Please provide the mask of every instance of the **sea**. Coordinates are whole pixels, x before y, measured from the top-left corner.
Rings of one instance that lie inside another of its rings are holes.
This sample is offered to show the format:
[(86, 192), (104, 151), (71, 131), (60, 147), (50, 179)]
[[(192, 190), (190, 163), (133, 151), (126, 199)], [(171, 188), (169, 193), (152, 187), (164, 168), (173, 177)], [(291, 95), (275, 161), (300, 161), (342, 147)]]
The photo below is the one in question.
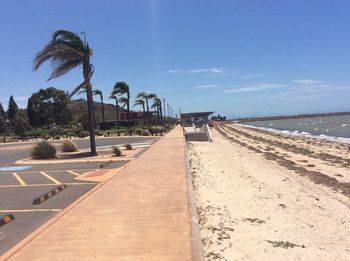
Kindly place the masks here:
[(248, 122), (242, 123), (246, 125), (271, 131), (294, 135), (309, 136), (318, 137), (316, 138), (335, 140), (343, 142), (350, 143), (350, 115), (343, 115), (339, 116), (335, 116), (313, 117), (307, 118), (285, 119), (281, 120), (261, 121)]

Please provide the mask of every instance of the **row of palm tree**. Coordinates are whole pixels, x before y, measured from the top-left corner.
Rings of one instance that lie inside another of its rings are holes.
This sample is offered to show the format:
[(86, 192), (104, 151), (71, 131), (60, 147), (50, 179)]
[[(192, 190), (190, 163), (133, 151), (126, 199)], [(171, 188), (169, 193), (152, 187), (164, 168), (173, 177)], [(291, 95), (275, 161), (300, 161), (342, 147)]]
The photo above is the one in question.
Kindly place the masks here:
[[(82, 66), (83, 71), (83, 82), (75, 88), (69, 96), (69, 98), (78, 93), (86, 93), (87, 99), (88, 119), (88, 123), (90, 138), (90, 143), (91, 155), (97, 155), (95, 139), (95, 125), (93, 101), (93, 96), (97, 95), (100, 96), (103, 122), (105, 122), (103, 95), (101, 91), (92, 89), (91, 78), (94, 72), (94, 66), (89, 62), (93, 52), (86, 40), (85, 32), (83, 41), (78, 34), (64, 30), (59, 30), (53, 33), (51, 40), (35, 57), (33, 62), (34, 70), (38, 70), (43, 63), (50, 61), (53, 69), (48, 81), (52, 79), (57, 78), (65, 74), (74, 68)], [(127, 114), (128, 127), (130, 131), (130, 89), (127, 83), (122, 82), (116, 82), (109, 98), (114, 99), (116, 104), (117, 124), (119, 130), (119, 103), (122, 108), (126, 106)], [(144, 114), (146, 105), (149, 124), (151, 120), (150, 115), (149, 100), (153, 101), (151, 108), (155, 110), (159, 121), (161, 124), (163, 116), (161, 99), (158, 98), (156, 94), (142, 92), (137, 95), (134, 106), (138, 105), (142, 105)]]

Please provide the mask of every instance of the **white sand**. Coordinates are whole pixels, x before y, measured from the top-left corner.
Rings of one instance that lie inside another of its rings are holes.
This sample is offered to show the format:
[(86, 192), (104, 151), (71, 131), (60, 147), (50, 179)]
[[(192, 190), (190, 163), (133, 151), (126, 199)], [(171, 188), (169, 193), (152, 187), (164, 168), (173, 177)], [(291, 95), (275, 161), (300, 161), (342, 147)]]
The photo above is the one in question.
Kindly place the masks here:
[[(220, 135), (217, 131), (213, 130), (213, 142), (189, 142), (189, 154), (192, 171), (195, 194), (200, 218), (201, 232), (204, 250), (207, 260), (350, 260), (350, 201), (348, 195), (334, 190), (329, 186), (317, 184), (306, 177), (302, 176), (273, 160), (267, 160), (262, 153), (258, 153), (236, 143), (232, 142)], [(279, 148), (272, 147), (272, 152), (294, 161), (296, 165), (310, 169), (316, 169), (324, 174), (339, 178), (339, 182), (350, 180), (350, 169), (343, 164), (331, 163), (326, 159), (322, 160), (310, 157)], [(327, 144), (310, 146), (306, 141), (295, 138), (298, 146), (304, 146), (318, 153), (324, 149), (325, 153), (333, 153), (346, 157), (346, 146)], [(232, 137), (247, 144), (271, 152), (271, 147), (231, 132)], [(243, 131), (269, 139), (275, 138), (264, 133), (255, 133), (242, 127), (236, 127)], [(289, 139), (279, 137), (280, 142), (292, 143)], [(309, 164), (316, 165), (313, 167), (305, 167)]]

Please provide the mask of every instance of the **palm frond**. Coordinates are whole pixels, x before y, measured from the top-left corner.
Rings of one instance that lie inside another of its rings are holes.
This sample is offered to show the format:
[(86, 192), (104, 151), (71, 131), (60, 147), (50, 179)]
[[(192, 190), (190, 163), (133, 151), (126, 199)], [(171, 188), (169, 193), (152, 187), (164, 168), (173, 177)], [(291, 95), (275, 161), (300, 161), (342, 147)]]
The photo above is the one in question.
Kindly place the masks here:
[(54, 68), (48, 80), (50, 80), (54, 78), (56, 78), (63, 75), (72, 69), (80, 65), (81, 64), (81, 60), (80, 59), (78, 60), (69, 60), (62, 64)]
[(93, 95), (101, 95), (102, 93), (102, 91), (97, 89), (93, 91)]
[(146, 92), (142, 92), (138, 93), (136, 97), (137, 99), (140, 98), (144, 99), (148, 96)]
[(147, 95), (147, 97), (148, 99), (152, 99), (157, 97), (157, 95), (153, 93), (151, 93)]
[(68, 98), (69, 98), (69, 99), (77, 93), (83, 88), (85, 88), (85, 83), (86, 85), (85, 81), (82, 83), (74, 89), (72, 93), (70, 94)]
[(135, 101), (135, 102), (133, 106), (142, 105), (146, 104), (144, 103), (146, 102), (142, 99), (138, 99), (136, 100)]
[(123, 82), (116, 82), (113, 89), (112, 94), (116, 95), (121, 94), (125, 94), (126, 92), (129, 96), (129, 87), (127, 83), (126, 85), (126, 83), (122, 81)]

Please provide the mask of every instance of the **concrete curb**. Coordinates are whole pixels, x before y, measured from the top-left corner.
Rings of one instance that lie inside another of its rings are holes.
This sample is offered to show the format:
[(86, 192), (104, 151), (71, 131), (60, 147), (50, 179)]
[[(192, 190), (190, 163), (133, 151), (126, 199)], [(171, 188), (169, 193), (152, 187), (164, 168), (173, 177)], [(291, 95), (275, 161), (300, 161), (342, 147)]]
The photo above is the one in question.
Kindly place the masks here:
[(196, 206), (195, 201), (193, 188), (192, 179), (189, 163), (188, 152), (186, 142), (184, 136), (184, 148), (185, 152), (184, 159), (186, 176), (187, 186), (187, 193), (189, 213), (190, 222), (190, 226), (192, 253), (192, 261), (204, 261), (204, 254), (200, 232), (198, 220), (199, 220)]
[(32, 204), (33, 205), (39, 205), (41, 204), (55, 195), (67, 188), (67, 186), (65, 185), (61, 185), (42, 195), (37, 198), (35, 198)]
[(2, 227), (2, 226), (7, 224), (8, 223), (9, 223), (16, 218), (11, 214), (9, 214), (4, 216), (0, 219), (0, 227)]
[(52, 225), (55, 223), (65, 215), (72, 209), (81, 203), (101, 187), (105, 185), (111, 178), (121, 170), (125, 168), (131, 164), (134, 160), (130, 161), (120, 168), (111, 170), (106, 173), (110, 175), (109, 178), (102, 182), (97, 185), (89, 191), (83, 195), (70, 205), (57, 214), (57, 215), (42, 225), (30, 234), (27, 236), (14, 246), (3, 254), (4, 255), (0, 256), (0, 260), (7, 260), (17, 252), (25, 246), (42, 233)]

